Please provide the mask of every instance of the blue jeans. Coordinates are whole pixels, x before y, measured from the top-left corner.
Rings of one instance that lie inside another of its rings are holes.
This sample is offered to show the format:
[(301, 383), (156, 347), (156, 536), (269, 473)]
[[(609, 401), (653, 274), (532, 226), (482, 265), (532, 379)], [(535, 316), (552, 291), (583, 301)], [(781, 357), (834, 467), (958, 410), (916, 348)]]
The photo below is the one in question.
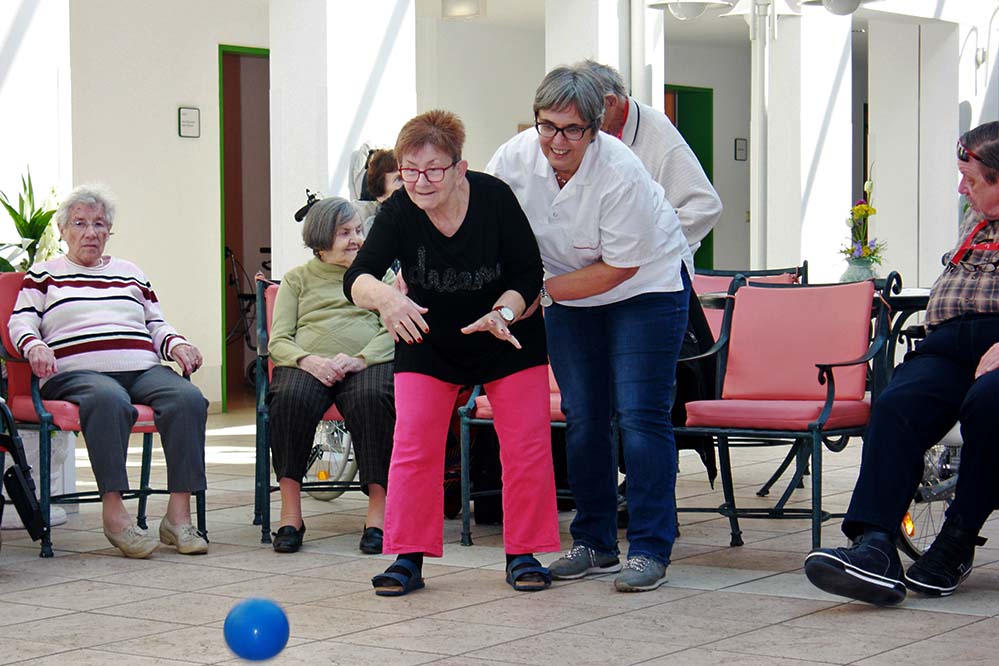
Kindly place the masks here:
[(600, 552), (617, 554), (617, 446), (612, 442), (611, 421), (616, 416), (628, 471), (629, 557), (644, 555), (667, 565), (677, 533), (675, 494), (677, 459), (669, 408), (678, 355), (686, 327), (690, 282), (683, 270), (684, 291), (647, 293), (616, 303), (593, 307), (572, 307), (555, 304), (545, 310), (550, 362), (561, 390), (562, 409), (567, 419), (568, 480), (578, 508), (570, 529), (573, 540)]

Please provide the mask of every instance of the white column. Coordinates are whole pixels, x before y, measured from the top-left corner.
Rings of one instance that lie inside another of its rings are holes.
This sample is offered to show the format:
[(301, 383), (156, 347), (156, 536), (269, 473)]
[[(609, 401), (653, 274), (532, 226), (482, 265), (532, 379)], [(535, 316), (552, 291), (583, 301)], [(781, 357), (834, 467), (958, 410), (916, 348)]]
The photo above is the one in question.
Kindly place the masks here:
[(869, 61), (868, 80), (869, 125), (869, 157), (873, 166), (873, 201), (878, 213), (872, 218), (870, 232), (887, 243), (886, 256), (882, 271), (895, 270), (901, 274), (905, 285), (916, 286), (918, 271), (919, 166), (920, 161), (919, 138), (920, 93), (919, 88), (919, 26), (911, 23), (871, 20), (868, 24)]
[(339, 0), (300, 0), (270, 3), (272, 187), (272, 259), (275, 278), (309, 258), (301, 243), (301, 225), (293, 221), (292, 213), (304, 204), (306, 187), (327, 196), (348, 196), (349, 163), (352, 153), (364, 142), (377, 146), (392, 146), (403, 123), (416, 114), (416, 34), (414, 0), (367, 0), (363, 2), (343, 2)]
[(275, 278), (307, 259), (308, 253), (302, 248), (301, 225), (294, 222), (292, 213), (305, 204), (305, 188), (328, 194), (329, 173), (327, 135), (327, 120), (326, 0), (298, 0), (294, 2), (270, 2), (270, 62), (271, 222), (272, 272)]
[(329, 194), (347, 197), (350, 157), (363, 142), (375, 146), (393, 146), (402, 125), (417, 113), (415, 1), (411, 0), (366, 0), (362, 2), (347, 2), (328, 0), (326, 18), (328, 160), (330, 177)]
[[(834, 282), (847, 267), (839, 248), (846, 243), (848, 232), (845, 221), (852, 203), (853, 144), (852, 139), (852, 60), (851, 17), (837, 16), (817, 7), (806, 7), (801, 18), (800, 132), (801, 142), (800, 178), (801, 188), (801, 229), (800, 256), (809, 261), (809, 280), (815, 282)], [(786, 265), (785, 259), (794, 259), (790, 255), (778, 258)]]
[(935, 22), (920, 26), (919, 180), (917, 252), (917, 271), (913, 277), (903, 276), (908, 286), (931, 286), (942, 270), (941, 255), (955, 245), (962, 210), (956, 191), (959, 175), (956, 165), (955, 146), (959, 134), (958, 93), (959, 38), (957, 23)]

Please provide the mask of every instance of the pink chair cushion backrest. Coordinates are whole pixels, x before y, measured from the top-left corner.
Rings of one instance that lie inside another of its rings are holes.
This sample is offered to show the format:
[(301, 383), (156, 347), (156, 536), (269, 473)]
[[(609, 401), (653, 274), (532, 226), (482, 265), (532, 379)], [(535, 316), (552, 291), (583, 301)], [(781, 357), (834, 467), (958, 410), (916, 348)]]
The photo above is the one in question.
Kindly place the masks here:
[[(696, 294), (719, 292), (727, 292), (733, 277), (717, 275), (703, 275), (695, 274), (692, 281), (692, 286)], [(717, 340), (721, 331), (724, 312), (723, 309), (705, 308), (704, 313), (715, 340)], [(750, 284), (755, 282), (785, 284), (792, 284), (798, 282), (796, 273), (783, 273), (778, 275), (753, 277), (749, 280)]]
[[(723, 394), (725, 399), (780, 399), (823, 400), (826, 394), (826, 386), (818, 384), (816, 363), (832, 363), (852, 360), (863, 355), (869, 347), (873, 282), (866, 281), (839, 285), (791, 288), (742, 287), (736, 294)], [(834, 369), (837, 399), (862, 399), (865, 393), (867, 365)]]

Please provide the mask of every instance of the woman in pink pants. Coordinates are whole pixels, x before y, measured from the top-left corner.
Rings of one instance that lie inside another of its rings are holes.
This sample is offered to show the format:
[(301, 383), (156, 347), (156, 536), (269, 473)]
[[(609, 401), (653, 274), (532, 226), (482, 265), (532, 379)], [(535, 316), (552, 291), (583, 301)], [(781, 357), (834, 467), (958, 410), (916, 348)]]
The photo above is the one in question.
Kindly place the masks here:
[[(362, 249), (344, 278), (345, 295), (359, 306), (376, 310), (396, 341), (395, 394), (397, 416), (388, 485), (383, 552), (399, 555), (387, 571), (372, 578), (377, 595), (398, 596), (424, 586), (421, 572), (424, 555), (439, 557), (443, 554), (443, 476), (446, 433), (459, 387), (482, 383), (493, 407), (503, 470), (504, 537), (507, 562), (507, 580), (516, 590), (539, 590), (550, 586), (550, 574), (532, 555), (560, 550), (550, 439), (549, 399), (545, 329), (537, 303), (543, 276), (540, 254), (528, 221), (507, 184), (484, 173), (471, 172), (461, 155), (465, 134), (460, 118), (447, 111), (433, 110), (411, 119), (401, 130), (395, 147), (404, 186), (382, 205)], [(401, 263), (407, 294), (385, 284), (379, 278), (396, 259)]]

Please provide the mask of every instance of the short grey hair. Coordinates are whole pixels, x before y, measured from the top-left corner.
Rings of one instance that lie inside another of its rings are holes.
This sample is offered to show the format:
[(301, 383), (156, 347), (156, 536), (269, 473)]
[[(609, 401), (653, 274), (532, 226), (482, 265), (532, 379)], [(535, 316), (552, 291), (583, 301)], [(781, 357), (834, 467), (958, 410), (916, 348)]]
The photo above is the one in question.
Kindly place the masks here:
[(559, 66), (548, 73), (537, 88), (533, 106), (535, 118), (539, 111), (546, 110), (562, 111), (573, 106), (581, 118), (595, 131), (599, 130), (604, 112), (603, 95), (599, 81), (588, 71), (565, 66)]
[(105, 220), (109, 229), (112, 227), (116, 211), (116, 202), (114, 196), (106, 186), (95, 183), (91, 183), (78, 186), (65, 197), (59, 205), (53, 217), (59, 229), (64, 230), (69, 221), (69, 214), (73, 207), (79, 204), (103, 207)]
[(302, 233), (303, 242), (306, 247), (312, 250), (313, 254), (318, 257), (321, 251), (329, 250), (332, 246), (336, 228), (348, 222), (357, 216), (355, 208), (348, 200), (338, 197), (331, 197), (320, 200), (311, 206), (305, 218)]
[(594, 76), (600, 84), (603, 94), (613, 94), (619, 96), (627, 96), (628, 94), (624, 81), (619, 72), (614, 68), (608, 65), (596, 62), (590, 59), (587, 59), (573, 64), (573, 69), (583, 71), (587, 71)]

